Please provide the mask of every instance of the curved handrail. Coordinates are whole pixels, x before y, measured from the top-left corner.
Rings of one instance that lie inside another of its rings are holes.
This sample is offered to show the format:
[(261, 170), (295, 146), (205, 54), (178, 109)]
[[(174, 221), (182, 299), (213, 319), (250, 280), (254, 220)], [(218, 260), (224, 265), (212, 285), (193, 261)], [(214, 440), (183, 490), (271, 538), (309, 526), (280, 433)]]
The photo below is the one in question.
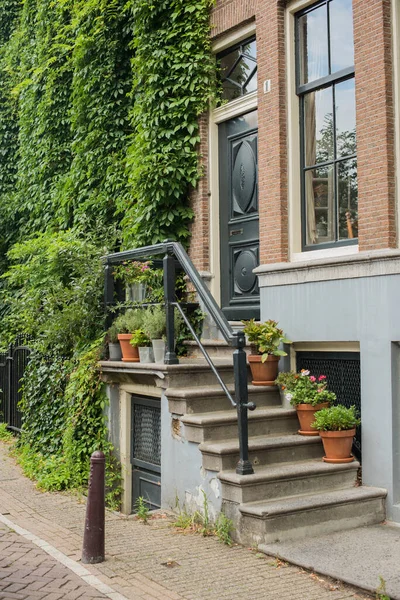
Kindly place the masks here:
[(122, 262), (124, 260), (133, 260), (138, 258), (142, 258), (156, 254), (162, 254), (166, 252), (175, 256), (189, 278), (208, 310), (211, 316), (220, 330), (226, 342), (230, 345), (237, 348), (245, 346), (245, 337), (242, 331), (235, 332), (218, 306), (215, 300), (201, 278), (193, 263), (180, 242), (167, 241), (165, 242), (133, 250), (125, 251), (102, 257), (107, 264), (114, 264)]

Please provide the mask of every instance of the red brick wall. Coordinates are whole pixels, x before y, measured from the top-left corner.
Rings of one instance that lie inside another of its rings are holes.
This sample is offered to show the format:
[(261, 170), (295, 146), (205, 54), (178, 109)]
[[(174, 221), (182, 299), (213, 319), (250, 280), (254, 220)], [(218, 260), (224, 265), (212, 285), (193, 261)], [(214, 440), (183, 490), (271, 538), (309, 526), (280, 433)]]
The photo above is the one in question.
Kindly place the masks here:
[(357, 138), (359, 199), (359, 250), (371, 250), (396, 246), (395, 185), (393, 74), (391, 18), (391, 0), (353, 0), (356, 86)]

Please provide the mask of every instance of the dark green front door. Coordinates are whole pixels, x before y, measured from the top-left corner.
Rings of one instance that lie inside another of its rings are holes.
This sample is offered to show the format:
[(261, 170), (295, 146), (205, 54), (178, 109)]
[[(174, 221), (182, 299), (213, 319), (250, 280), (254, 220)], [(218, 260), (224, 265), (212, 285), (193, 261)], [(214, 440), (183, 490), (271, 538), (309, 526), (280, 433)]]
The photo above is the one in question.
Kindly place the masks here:
[(259, 263), (258, 171), (257, 146), (257, 110), (219, 124), (219, 165), (220, 227), (221, 303), (223, 312), (229, 320), (238, 320), (252, 318), (259, 318), (259, 291), (257, 278), (252, 271)]

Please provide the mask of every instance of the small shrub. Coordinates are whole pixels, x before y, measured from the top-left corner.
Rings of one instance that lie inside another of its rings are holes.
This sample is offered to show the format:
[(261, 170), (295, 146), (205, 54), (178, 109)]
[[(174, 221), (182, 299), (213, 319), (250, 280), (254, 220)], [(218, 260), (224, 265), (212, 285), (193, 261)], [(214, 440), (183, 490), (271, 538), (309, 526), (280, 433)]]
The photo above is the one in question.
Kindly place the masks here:
[(0, 440), (6, 442), (11, 442), (15, 439), (14, 438), (13, 434), (7, 429), (7, 424), (5, 423), (0, 423)]
[(315, 420), (311, 427), (319, 430), (328, 431), (350, 430), (359, 425), (361, 420), (357, 417), (355, 405), (348, 408), (342, 405), (337, 405), (332, 407), (323, 409), (319, 411), (315, 414)]

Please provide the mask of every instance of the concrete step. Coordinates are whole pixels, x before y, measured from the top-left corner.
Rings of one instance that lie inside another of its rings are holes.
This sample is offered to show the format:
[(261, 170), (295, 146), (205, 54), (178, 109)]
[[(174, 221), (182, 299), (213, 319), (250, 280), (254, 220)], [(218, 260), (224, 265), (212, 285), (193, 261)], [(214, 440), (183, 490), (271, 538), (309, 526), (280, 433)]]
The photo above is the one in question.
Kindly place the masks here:
[[(316, 458), (320, 459), (323, 455), (322, 442), (320, 436), (301, 436), (293, 433), (287, 435), (253, 436), (249, 438), (249, 456), (254, 468), (258, 465), (270, 465)], [(237, 437), (223, 441), (205, 442), (200, 444), (199, 448), (202, 453), (204, 469), (216, 471), (235, 469), (239, 456), (239, 445)]]
[[(224, 391), (219, 384), (213, 385), (180, 388), (168, 388), (165, 393), (168, 399), (170, 412), (179, 415), (201, 413), (224, 410), (230, 408), (231, 404)], [(253, 401), (257, 407), (274, 406), (279, 406), (281, 402), (279, 391), (276, 387), (258, 386), (248, 385), (249, 401)], [(234, 399), (234, 384), (227, 384), (228, 389)]]
[(226, 515), (234, 521), (236, 529), (234, 535), (238, 542), (245, 544), (268, 544), (289, 540), (300, 539), (347, 529), (379, 523), (385, 519), (385, 500), (387, 493), (384, 489), (363, 486), (321, 493), (310, 494), (269, 501), (262, 501), (239, 504), (227, 501), (223, 501), (223, 509)]
[(321, 459), (270, 466), (256, 467), (254, 474), (245, 476), (236, 474), (234, 470), (220, 472), (218, 476), (222, 485), (222, 499), (240, 504), (261, 501), (266, 499), (270, 500), (290, 496), (323, 492), (354, 487), (356, 480), (359, 463), (355, 461), (347, 464), (332, 464), (324, 463)]
[[(219, 339), (202, 339), (201, 341), (205, 349), (211, 358), (220, 358), (232, 360), (233, 353), (235, 349), (223, 340)], [(199, 347), (196, 342), (192, 340), (189, 340), (184, 342), (186, 344), (188, 357), (193, 358), (198, 358), (203, 357)], [(250, 347), (248, 344), (244, 349), (248, 355), (250, 352)]]
[[(200, 443), (207, 441), (222, 441), (237, 436), (237, 414), (235, 409), (227, 411), (217, 411), (191, 415), (185, 414), (180, 421), (185, 425), (185, 437), (188, 441)], [(256, 436), (282, 433), (283, 434), (294, 433), (298, 428), (297, 414), (295, 410), (279, 408), (259, 408), (254, 411), (248, 413), (248, 417), (249, 436)]]

